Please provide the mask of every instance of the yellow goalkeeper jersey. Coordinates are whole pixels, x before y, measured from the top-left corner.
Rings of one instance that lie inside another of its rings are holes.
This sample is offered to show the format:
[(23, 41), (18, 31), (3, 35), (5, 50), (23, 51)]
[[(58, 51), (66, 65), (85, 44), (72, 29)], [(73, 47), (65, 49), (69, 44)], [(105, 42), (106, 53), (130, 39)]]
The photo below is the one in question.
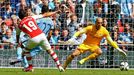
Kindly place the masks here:
[(87, 38), (84, 40), (83, 44), (90, 45), (88, 44), (100, 45), (100, 43), (103, 37), (110, 36), (108, 31), (106, 30), (107, 29), (102, 26), (101, 27), (98, 31), (95, 27), (95, 25), (91, 25), (93, 26), (88, 26), (83, 29), (85, 31), (86, 31)]

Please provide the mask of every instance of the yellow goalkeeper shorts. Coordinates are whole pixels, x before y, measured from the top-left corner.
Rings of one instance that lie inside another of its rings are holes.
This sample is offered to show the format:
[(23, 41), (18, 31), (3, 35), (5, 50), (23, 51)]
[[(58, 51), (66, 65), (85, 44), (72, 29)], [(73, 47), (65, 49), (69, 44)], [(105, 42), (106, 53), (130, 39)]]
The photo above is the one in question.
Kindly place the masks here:
[(78, 46), (78, 50), (82, 53), (86, 51), (94, 52), (95, 50), (99, 48), (99, 46), (97, 45), (89, 44), (91, 45), (81, 44)]

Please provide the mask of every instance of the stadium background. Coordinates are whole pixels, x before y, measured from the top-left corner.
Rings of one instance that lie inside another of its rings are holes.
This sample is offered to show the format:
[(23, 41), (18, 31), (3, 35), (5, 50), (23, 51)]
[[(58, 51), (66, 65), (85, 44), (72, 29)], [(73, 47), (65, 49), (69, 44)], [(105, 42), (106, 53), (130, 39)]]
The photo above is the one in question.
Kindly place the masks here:
[[(133, 29), (134, 23), (134, 0), (86, 0), (89, 5), (86, 9), (85, 13), (85, 17), (84, 21), (81, 20), (82, 12), (81, 8), (81, 4), (80, 0), (64, 0), (66, 1), (60, 0), (53, 0), (56, 1), (50, 0), (48, 5), (51, 11), (54, 11), (58, 8), (52, 4), (59, 4), (61, 8), (68, 8), (68, 10), (64, 12), (64, 11), (52, 17), (53, 20), (55, 25), (52, 30), (57, 29), (59, 29), (59, 35), (61, 39), (58, 40), (66, 41), (63, 36), (66, 36), (67, 39), (69, 39), (75, 31), (77, 31), (79, 27), (83, 27), (87, 26), (91, 22), (95, 23), (95, 18), (98, 17), (102, 17), (104, 20), (104, 24), (108, 25), (106, 27), (109, 31), (114, 41), (118, 42), (119, 46), (124, 50), (127, 50), (127, 54), (128, 54), (127, 58), (127, 62), (128, 62), (131, 69), (133, 69), (134, 67), (134, 40), (133, 41), (134, 33)], [(94, 60), (88, 61), (85, 64), (81, 65), (78, 64), (78, 61), (85, 56), (86, 56), (91, 53), (86, 54), (74, 59), (70, 65), (69, 68), (81, 68), (79, 69), (86, 68), (119, 68), (120, 62), (122, 62), (123, 61), (119, 54), (116, 50), (110, 46), (102, 43), (101, 47), (103, 51), (103, 54), (98, 58)], [(33, 14), (40, 14), (41, 10), (37, 7), (39, 3), (36, 2), (36, 0), (1, 0), (0, 5), (0, 25), (4, 22), (7, 26), (8, 29), (9, 27), (12, 31), (12, 36), (16, 35), (15, 34), (13, 24), (13, 20), (11, 19), (15, 18), (11, 15), (18, 15), (18, 12), (21, 4), (23, 5), (30, 6), (31, 9)], [(15, 44), (13, 39), (10, 44), (6, 45), (1, 38), (1, 44), (0, 42), (1, 47), (0, 52), (0, 66), (1, 68), (6, 67), (11, 68), (18, 67), (22, 67), (21, 63), (14, 66), (9, 65), (9, 62), (16, 59), (16, 53)], [(47, 54), (47, 53), (43, 51), (39, 55), (35, 56), (33, 62), (35, 67), (42, 68), (55, 68), (55, 65), (53, 61)], [(68, 45), (57, 45), (57, 43), (50, 41), (50, 44), (51, 42), (53, 48), (56, 52), (57, 53), (61, 63), (65, 60), (68, 55), (75, 49), (77, 45), (72, 46)], [(75, 13), (77, 18), (77, 22), (71, 25), (70, 24), (70, 15), (74, 14)], [(47, 4), (47, 0), (44, 0), (44, 4), (46, 2)], [(126, 30), (128, 25), (128, 33)], [(77, 27), (78, 24), (83, 24), (81, 25)], [(126, 32), (129, 35), (125, 35)], [(69, 37), (67, 37), (67, 36), (71, 36)]]

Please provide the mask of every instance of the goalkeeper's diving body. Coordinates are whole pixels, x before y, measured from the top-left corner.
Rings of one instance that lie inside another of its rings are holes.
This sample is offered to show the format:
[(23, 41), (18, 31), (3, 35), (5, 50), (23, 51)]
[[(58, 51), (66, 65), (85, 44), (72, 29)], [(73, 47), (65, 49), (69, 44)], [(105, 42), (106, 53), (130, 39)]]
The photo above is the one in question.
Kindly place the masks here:
[(118, 47), (117, 43), (112, 40), (107, 29), (102, 26), (103, 22), (102, 18), (98, 17), (96, 20), (96, 24), (94, 25), (88, 26), (79, 31), (74, 34), (72, 38), (67, 41), (69, 42), (73, 42), (73, 40), (74, 40), (80, 35), (84, 33), (87, 35), (87, 36), (83, 43), (78, 46), (73, 52), (71, 55), (69, 55), (64, 63), (63, 67), (64, 67), (65, 70), (66, 68), (67, 67), (69, 63), (71, 63), (72, 60), (79, 55), (84, 53), (88, 51), (92, 52), (91, 53), (90, 55), (86, 57), (79, 61), (80, 64), (82, 64), (86, 61), (91, 59), (95, 59), (96, 58), (102, 54), (102, 51), (100, 47), (99, 48), (100, 42), (104, 37), (105, 37), (108, 43), (121, 53), (123, 56), (124, 57), (126, 57), (126, 53), (121, 49)]

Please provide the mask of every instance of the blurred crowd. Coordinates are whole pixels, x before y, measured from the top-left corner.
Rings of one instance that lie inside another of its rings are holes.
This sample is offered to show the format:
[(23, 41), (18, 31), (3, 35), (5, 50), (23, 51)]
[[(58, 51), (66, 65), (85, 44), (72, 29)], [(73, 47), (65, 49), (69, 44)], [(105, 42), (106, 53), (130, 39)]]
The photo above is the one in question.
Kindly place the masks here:
[[(52, 16), (51, 17), (52, 20), (54, 25), (50, 34), (48, 35), (51, 35), (49, 41), (52, 44), (56, 44), (60, 42), (61, 41), (66, 41), (71, 38), (72, 35), (77, 31), (82, 30), (80, 29), (91, 24), (94, 24), (97, 17), (102, 17), (103, 19), (103, 26), (106, 27), (112, 36), (114, 41), (115, 41), (120, 44), (134, 44), (134, 29), (133, 31), (134, 25), (134, 0), (2, 0), (0, 3), (0, 39), (1, 45), (0, 43), (1, 48), (12, 48), (15, 46), (16, 42), (16, 35), (15, 26), (19, 24), (18, 21), (19, 20), (18, 15), (19, 9), (26, 7), (29, 7), (29, 15), (41, 14), (42, 8), (43, 5), (48, 6), (50, 11), (55, 11), (60, 9), (61, 11), (60, 13)], [(80, 44), (85, 39), (86, 35), (82, 34), (84, 35), (79, 36), (76, 41), (76, 44)], [(106, 45), (107, 43), (104, 37), (104, 40), (102, 40), (102, 45)], [(126, 48), (127, 47), (123, 45), (122, 47), (125, 51)], [(3, 43), (9, 43), (8, 47), (6, 44), (5, 44)]]

